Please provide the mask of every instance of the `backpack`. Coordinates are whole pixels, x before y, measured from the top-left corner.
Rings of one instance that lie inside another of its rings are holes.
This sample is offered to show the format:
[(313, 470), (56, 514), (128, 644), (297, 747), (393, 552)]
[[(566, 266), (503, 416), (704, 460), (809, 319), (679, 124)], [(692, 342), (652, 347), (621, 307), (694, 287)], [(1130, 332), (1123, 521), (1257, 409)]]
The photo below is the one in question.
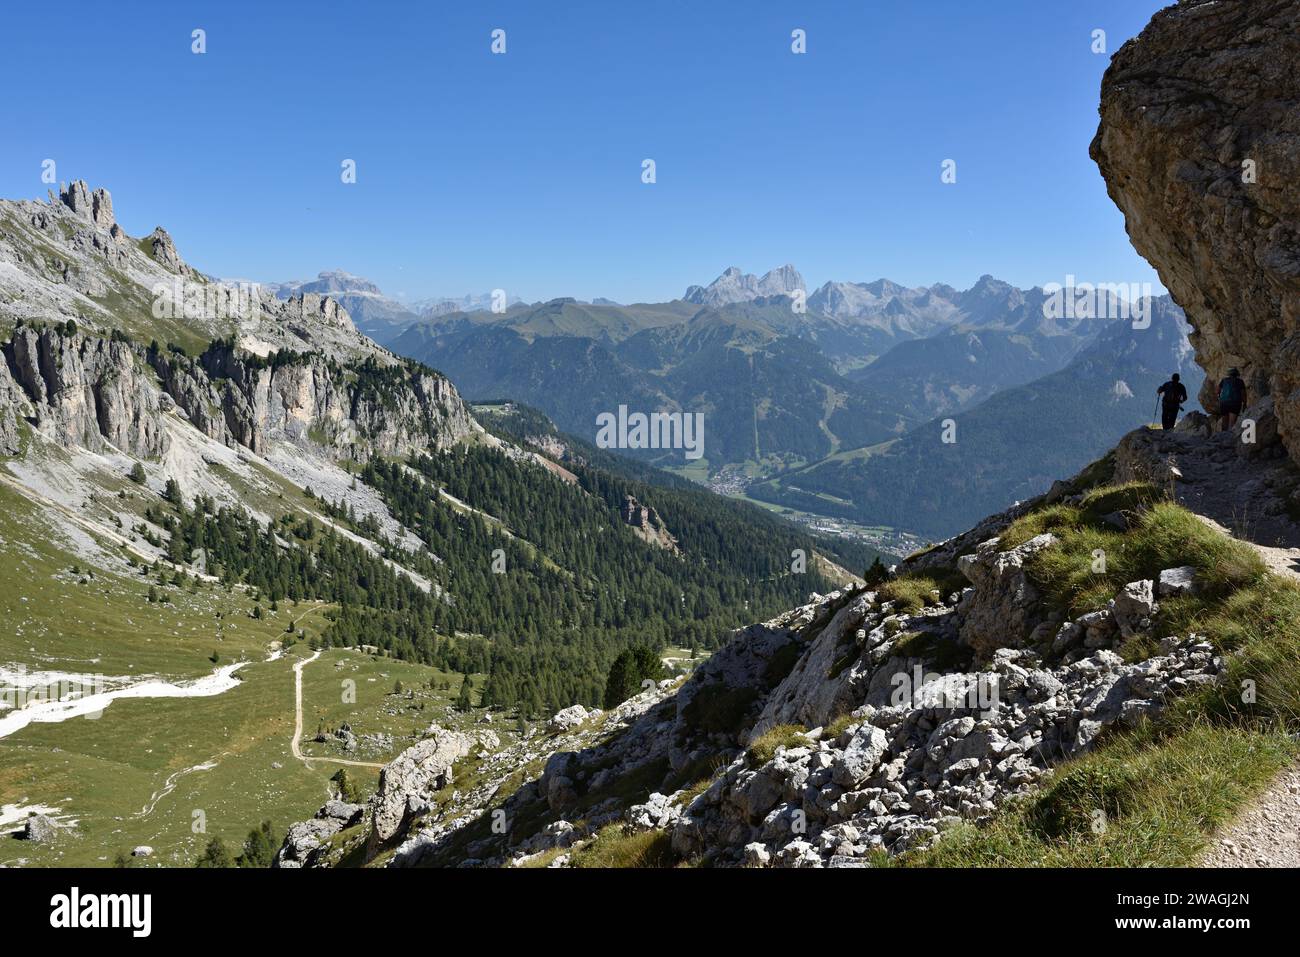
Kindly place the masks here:
[(1241, 404), (1241, 390), (1242, 380), (1237, 377), (1230, 377), (1221, 381), (1220, 387), (1219, 400), (1220, 404), (1233, 406)]

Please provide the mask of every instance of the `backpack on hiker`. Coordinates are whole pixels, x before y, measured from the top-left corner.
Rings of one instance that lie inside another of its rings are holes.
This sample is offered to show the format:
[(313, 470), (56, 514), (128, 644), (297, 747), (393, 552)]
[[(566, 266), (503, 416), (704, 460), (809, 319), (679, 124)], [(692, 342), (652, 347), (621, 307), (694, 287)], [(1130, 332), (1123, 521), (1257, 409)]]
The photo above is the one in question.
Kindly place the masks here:
[(1239, 408), (1242, 402), (1242, 393), (1243, 379), (1234, 376), (1226, 378), (1220, 382), (1219, 401), (1220, 406)]

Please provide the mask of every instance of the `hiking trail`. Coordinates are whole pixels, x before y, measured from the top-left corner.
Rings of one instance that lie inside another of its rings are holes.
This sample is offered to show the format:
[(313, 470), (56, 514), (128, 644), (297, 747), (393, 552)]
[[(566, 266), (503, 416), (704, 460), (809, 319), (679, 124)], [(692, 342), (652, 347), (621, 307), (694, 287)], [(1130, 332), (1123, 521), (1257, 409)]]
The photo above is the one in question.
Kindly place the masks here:
[[(1210, 434), (1199, 416), (1191, 416), (1173, 430), (1140, 432), (1128, 436), (1117, 451), (1117, 460), (1130, 475), (1146, 472), (1159, 483), (1170, 483), (1176, 500), (1210, 525), (1252, 546), (1274, 574), (1300, 581), (1300, 525), (1290, 517), (1295, 510), (1289, 498), (1298, 485), (1294, 464), (1264, 448), (1244, 455), (1240, 429)], [(1224, 825), (1210, 840), (1198, 866), (1205, 867), (1300, 867), (1300, 764), (1293, 764), (1257, 795), (1233, 821)]]

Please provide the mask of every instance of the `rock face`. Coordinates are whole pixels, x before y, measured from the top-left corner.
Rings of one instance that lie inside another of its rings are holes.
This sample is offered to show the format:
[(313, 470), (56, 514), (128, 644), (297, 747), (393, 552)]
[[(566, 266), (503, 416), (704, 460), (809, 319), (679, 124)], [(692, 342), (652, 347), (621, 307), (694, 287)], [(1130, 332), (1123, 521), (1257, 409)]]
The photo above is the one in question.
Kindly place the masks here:
[[(38, 332), (26, 327), (16, 330), (11, 341), (3, 346), (4, 373), (0, 373), (0, 403), (9, 392), (9, 401), (31, 409), (36, 426), (66, 445), (75, 445), (100, 452), (107, 443), (138, 457), (156, 458), (166, 449), (167, 439), (161, 422), (158, 392), (132, 347), (127, 343), (82, 335), (59, 327)], [(13, 413), (0, 408), (0, 418), (12, 420)], [(0, 426), (0, 445), (12, 444), (2, 440), (8, 429)], [(21, 390), (6, 388), (5, 376)]]
[(22, 448), (20, 422), (33, 416), (34, 410), (25, 392), (13, 378), (7, 362), (0, 360), (0, 455), (10, 456), (19, 454)]
[(218, 391), (224, 427), (233, 440), (261, 454), (272, 440), (313, 441), (338, 454), (363, 460), (373, 455), (399, 455), (417, 448), (446, 448), (468, 435), (472, 428), (470, 415), (448, 379), (413, 365), (382, 366), (372, 361), (346, 367), (314, 353), (299, 353), (268, 363), (224, 343), (211, 346), (195, 364), (167, 355), (155, 361), (167, 368), (159, 371), (172, 396), (197, 426), (212, 435), (214, 417), (208, 402), (217, 380), (223, 383)]
[[(139, 458), (159, 458), (169, 447), (162, 414), (173, 404), (203, 433), (230, 446), (241, 445), (264, 455), (273, 441), (315, 445), (336, 456), (364, 460), (374, 455), (399, 455), (416, 449), (445, 449), (467, 436), (474, 426), (451, 381), (413, 364), (367, 362), (345, 364), (316, 353), (283, 353), (270, 362), (223, 341), (214, 344), (198, 359), (162, 349), (144, 349), (117, 338), (106, 339), (57, 326), (38, 330), (24, 325), (0, 349), (0, 453), (16, 454), (23, 418), (60, 444), (101, 451), (110, 446)], [(335, 311), (336, 321), (348, 322), (345, 312)]]
[(431, 736), (405, 751), (381, 771), (378, 789), (371, 802), (374, 840), (379, 845), (394, 837), (412, 814), (421, 810), (433, 793), (450, 783), (453, 763), (468, 754), (473, 740), (466, 735), (436, 727)]
[(145, 240), (154, 259), (167, 270), (188, 275), (193, 272), (190, 268), (182, 259), (169, 233), (161, 226), (157, 226), (154, 230)]
[(1239, 367), (1253, 399), (1272, 395), (1282, 436), (1292, 459), (1300, 458), (1300, 69), (1300, 6), (1289, 0), (1186, 0), (1157, 13), (1139, 37), (1119, 49), (1103, 80), (1100, 127), (1090, 149), (1125, 220), (1134, 247), (1152, 263), (1196, 330), (1190, 338), (1207, 378), (1199, 399), (1209, 411), (1217, 410), (1217, 383), (1231, 365)]
[(962, 600), (961, 640), (979, 653), (991, 653), (996, 647), (1024, 644), (1041, 620), (1040, 596), (1026, 572), (1025, 565), (1037, 553), (1055, 544), (1057, 538), (1050, 534), (1041, 534), (1012, 549), (1001, 551), (999, 539), (995, 538), (980, 544), (974, 553), (962, 556), (958, 561), (958, 568), (975, 586)]
[(639, 537), (648, 543), (673, 551), (677, 550), (676, 538), (670, 533), (658, 512), (654, 508), (640, 504), (634, 496), (627, 494), (620, 515), (622, 521), (633, 529)]
[(102, 188), (96, 189), (92, 192), (85, 181), (78, 180), (60, 190), (59, 200), (80, 218), (92, 223), (99, 228), (112, 231), (116, 225), (111, 196), (107, 190)]
[(341, 830), (359, 823), (364, 815), (365, 806), (332, 799), (324, 805), (312, 820), (292, 825), (272, 864), (274, 868), (291, 869), (313, 866), (319, 858), (320, 853), (328, 841)]

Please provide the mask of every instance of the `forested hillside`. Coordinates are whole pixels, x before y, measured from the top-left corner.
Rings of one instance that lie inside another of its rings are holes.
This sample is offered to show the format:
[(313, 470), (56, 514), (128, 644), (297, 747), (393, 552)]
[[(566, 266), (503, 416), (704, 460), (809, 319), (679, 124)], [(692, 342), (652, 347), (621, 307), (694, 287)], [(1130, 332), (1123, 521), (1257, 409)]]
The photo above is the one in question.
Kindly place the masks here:
[(995, 510), (1045, 491), (1054, 479), (1084, 466), (1112, 445), (1119, 434), (1151, 420), (1158, 386), (1173, 372), (1182, 372), (1193, 395), (1204, 375), (1191, 360), (1182, 311), (1166, 297), (1156, 300), (1150, 328), (1137, 329), (1117, 321), (1064, 369), (1024, 385), (1002, 391), (968, 411), (925, 423), (890, 445), (833, 456), (808, 468), (790, 471), (749, 489), (751, 496), (792, 507), (905, 529), (938, 538), (949, 536)]

